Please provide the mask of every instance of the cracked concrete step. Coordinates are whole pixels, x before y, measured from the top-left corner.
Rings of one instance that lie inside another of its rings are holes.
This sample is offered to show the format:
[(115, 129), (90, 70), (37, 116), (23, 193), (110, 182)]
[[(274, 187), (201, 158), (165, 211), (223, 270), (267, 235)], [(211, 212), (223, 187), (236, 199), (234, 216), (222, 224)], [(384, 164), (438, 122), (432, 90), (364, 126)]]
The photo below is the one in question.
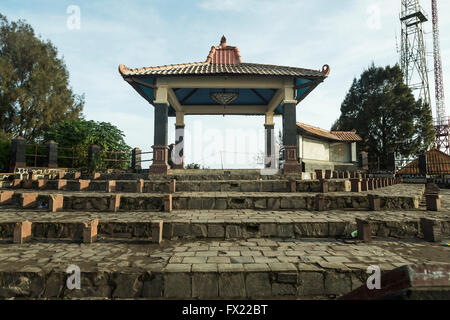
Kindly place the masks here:
[[(369, 276), (366, 272), (368, 265), (378, 265), (383, 273), (401, 266), (422, 263), (447, 265), (450, 260), (450, 251), (441, 246), (420, 241), (409, 242), (397, 241), (380, 241), (367, 244), (354, 242), (348, 243), (328, 239), (320, 240), (286, 240), (251, 239), (236, 241), (212, 241), (176, 242), (163, 246), (122, 243), (96, 243), (89, 245), (54, 243), (34, 243), (22, 245), (0, 245), (0, 297), (67, 298), (79, 297), (130, 298), (265, 298), (269, 297), (288, 298), (319, 296), (341, 296), (361, 286)], [(81, 288), (73, 290), (67, 289), (68, 269), (71, 265), (80, 268)]]
[[(250, 209), (269, 210), (317, 210), (319, 202), (323, 201), (322, 210), (345, 209), (369, 209), (369, 203), (368, 194), (380, 197), (381, 209), (396, 209), (400, 210), (417, 209), (423, 194), (423, 186), (407, 185), (396, 185), (380, 190), (358, 193), (336, 192), (323, 194), (307, 193), (235, 192), (181, 192), (170, 195), (172, 206), (165, 206), (165, 200), (168, 196), (163, 194), (141, 193), (127, 193), (123, 194), (111, 193), (57, 191), (59, 192), (43, 191), (31, 192), (27, 190), (15, 190), (11, 200), (13, 204), (20, 205), (25, 196), (28, 200), (25, 208), (48, 207), (50, 194), (63, 194), (63, 210), (100, 211), (113, 211), (118, 210), (123, 211), (144, 210), (159, 211), (175, 209), (222, 210)], [(319, 199), (320, 194), (323, 200)]]
[[(54, 180), (39, 179), (35, 180), (26, 180), (16, 181), (3, 188), (17, 189), (24, 188), (38, 190), (90, 191), (99, 192), (124, 192), (167, 193), (171, 192), (172, 180), (160, 181), (136, 180), (88, 180), (80, 179), (70, 180), (60, 179)], [(210, 181), (204, 180), (200, 180), (176, 181), (174, 188), (178, 192), (321, 192), (321, 184), (319, 180), (294, 180), (273, 179), (269, 180), (214, 180)], [(329, 192), (351, 192), (350, 180), (338, 179), (327, 180)]]
[(357, 211), (353, 212), (337, 211), (329, 213), (312, 213), (305, 211), (269, 212), (249, 210), (239, 210), (239, 212), (223, 211), (174, 211), (170, 213), (156, 213), (142, 212), (120, 213), (66, 212), (53, 213), (38, 211), (25, 211), (5, 210), (0, 218), (0, 239), (12, 239), (15, 222), (28, 221), (32, 222), (32, 235), (34, 239), (58, 239), (79, 240), (81, 233), (81, 224), (95, 219), (99, 219), (98, 230), (99, 237), (103, 239), (125, 238), (129, 239), (148, 240), (152, 237), (152, 224), (158, 221), (163, 221), (163, 228), (162, 235), (164, 239), (172, 240), (177, 239), (236, 239), (259, 238), (323, 238), (328, 237), (351, 238), (351, 233), (356, 230), (356, 218), (370, 222), (373, 237), (382, 238), (423, 238), (420, 218), (425, 217), (440, 221), (442, 236), (450, 236), (450, 214), (432, 214), (424, 212), (369, 212)]

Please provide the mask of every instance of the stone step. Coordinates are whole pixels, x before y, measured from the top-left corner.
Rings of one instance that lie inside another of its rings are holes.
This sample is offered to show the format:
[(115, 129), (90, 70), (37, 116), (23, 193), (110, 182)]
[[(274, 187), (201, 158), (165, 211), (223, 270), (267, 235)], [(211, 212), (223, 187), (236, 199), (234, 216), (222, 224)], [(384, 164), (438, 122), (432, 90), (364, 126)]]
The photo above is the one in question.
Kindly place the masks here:
[[(171, 243), (165, 247), (148, 244), (111, 243), (96, 243), (89, 245), (54, 243), (32, 243), (21, 245), (0, 245), (0, 298), (52, 298), (63, 299), (80, 297), (87, 298), (197, 298), (208, 299), (229, 298), (248, 299), (272, 297), (277, 298), (334, 297), (346, 294), (364, 284), (369, 276), (366, 272), (369, 265), (378, 265), (383, 273), (404, 265), (410, 265), (425, 260), (423, 252), (439, 252), (439, 245), (422, 242), (411, 243), (395, 241), (384, 241), (367, 244), (358, 242), (346, 243), (328, 239), (320, 241), (308, 240), (291, 241), (259, 239), (240, 241), (203, 241)], [(68, 289), (67, 284), (68, 277), (77, 269), (81, 279), (80, 289)], [(450, 259), (447, 252), (434, 262), (443, 263), (437, 260)]]
[[(159, 181), (137, 180), (86, 180), (80, 179), (74, 180), (56, 179), (58, 180), (39, 179), (35, 180), (25, 180), (13, 182), (8, 185), (9, 188), (18, 189), (23, 188), (37, 190), (55, 190), (78, 191), (113, 192), (133, 192), (156, 193), (169, 193), (173, 189), (178, 192), (275, 192), (321, 192), (322, 188), (322, 183), (318, 180), (244, 180), (182, 181)], [(349, 180), (327, 180), (327, 188), (329, 192), (350, 192), (352, 187)]]
[(120, 213), (61, 212), (53, 213), (38, 211), (25, 211), (5, 210), (0, 219), (0, 239), (12, 239), (15, 226), (17, 222), (28, 221), (32, 223), (32, 239), (54, 239), (78, 241), (82, 239), (82, 231), (84, 223), (98, 219), (98, 234), (101, 239), (108, 240), (120, 238), (125, 239), (153, 241), (153, 227), (156, 222), (163, 222), (162, 237), (167, 240), (188, 239), (223, 239), (274, 238), (290, 239), (335, 237), (340, 238), (352, 238), (351, 233), (357, 229), (356, 219), (364, 220), (369, 222), (372, 236), (379, 238), (423, 238), (420, 219), (425, 217), (440, 221), (441, 227), (441, 233), (443, 237), (450, 235), (450, 214), (429, 214), (425, 212), (385, 212), (381, 214), (367, 211), (320, 213), (312, 214), (307, 211), (265, 212), (249, 210), (242, 210), (238, 213), (227, 211), (174, 211), (170, 213), (150, 213), (146, 212)]
[[(132, 211), (136, 210), (151, 211), (169, 211), (173, 209), (184, 210), (190, 209), (195, 210), (229, 210), (244, 209), (267, 210), (315, 210), (322, 211), (338, 209), (369, 209), (369, 194), (376, 196), (380, 199), (380, 208), (402, 210), (417, 209), (422, 195), (422, 189), (412, 186), (406, 196), (402, 195), (403, 189), (398, 192), (393, 186), (383, 189), (370, 192), (352, 193), (328, 193), (324, 194), (304, 193), (236, 192), (185, 192), (168, 195), (152, 193), (112, 193), (108, 194), (92, 192), (69, 192), (59, 191), (55, 193), (48, 191), (40, 191), (34, 192), (17, 190), (10, 196), (9, 200), (2, 200), (3, 204), (9, 202), (24, 209), (41, 207), (46, 208), (52, 207), (50, 200), (60, 194), (61, 200), (60, 207), (56, 209), (87, 211)], [(2, 194), (8, 194), (4, 190)]]

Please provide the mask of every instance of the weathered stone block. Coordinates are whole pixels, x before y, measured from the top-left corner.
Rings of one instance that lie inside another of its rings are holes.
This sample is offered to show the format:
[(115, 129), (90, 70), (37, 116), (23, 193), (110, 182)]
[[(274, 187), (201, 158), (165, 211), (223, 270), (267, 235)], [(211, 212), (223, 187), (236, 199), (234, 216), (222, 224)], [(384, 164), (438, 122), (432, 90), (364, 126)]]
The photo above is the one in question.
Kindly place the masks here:
[(162, 242), (163, 230), (163, 221), (158, 221), (156, 222), (152, 222), (151, 226), (152, 234), (152, 242), (155, 243), (159, 244)]
[(225, 234), (225, 230), (223, 225), (219, 224), (209, 224), (208, 227), (208, 237), (211, 238), (224, 238)]
[(285, 223), (281, 223), (277, 225), (277, 233), (278, 237), (283, 238), (293, 238), (294, 236), (294, 228), (293, 224)]
[(172, 210), (172, 194), (168, 194), (170, 195), (165, 195), (164, 198), (164, 211), (167, 212), (171, 212)]
[(351, 291), (351, 280), (350, 273), (327, 272), (325, 275), (325, 294), (342, 295), (347, 293)]
[(90, 184), (90, 180), (78, 180), (77, 186), (77, 190), (75, 191), (83, 191), (88, 190)]
[(217, 210), (226, 210), (227, 208), (227, 200), (225, 199), (218, 199), (217, 197), (215, 201), (215, 205), (214, 209)]
[(192, 297), (195, 298), (205, 299), (206, 298), (217, 298), (219, 295), (218, 273), (193, 273), (192, 278)]
[(115, 288), (112, 294), (112, 298), (135, 298), (140, 296), (142, 291), (143, 283), (139, 279), (139, 274), (135, 274), (119, 273), (114, 278)]
[(67, 180), (66, 180), (61, 179), (57, 180), (57, 190), (66, 190), (67, 186)]
[(171, 180), (169, 187), (169, 193), (175, 193), (176, 191), (176, 179), (172, 179), (174, 180)]
[(152, 279), (143, 282), (142, 296), (145, 298), (155, 298), (162, 297), (163, 293), (163, 279), (161, 274), (153, 274), (153, 275)]
[(244, 274), (240, 272), (238, 273), (229, 272), (225, 273), (219, 273), (219, 296), (226, 298), (242, 298), (246, 296), (245, 285)]
[(32, 223), (28, 221), (17, 222), (14, 228), (13, 242), (16, 244), (22, 244), (31, 240), (31, 229)]
[(273, 283), (272, 286), (272, 296), (276, 297), (283, 296), (296, 296), (297, 290), (296, 286), (292, 284), (284, 283)]
[(38, 194), (36, 193), (22, 193), (19, 201), (20, 203), (20, 207), (23, 208), (35, 208), (37, 205), (37, 200)]
[(235, 239), (242, 238), (242, 230), (241, 225), (226, 225), (226, 231), (225, 235), (226, 239)]
[(109, 211), (114, 212), (118, 212), (120, 208), (121, 199), (121, 195), (120, 194), (116, 194), (116, 195), (111, 196), (109, 204)]
[(172, 226), (172, 236), (175, 237), (183, 238), (190, 234), (190, 224), (188, 223), (173, 223)]
[(326, 209), (325, 200), (325, 196), (322, 194), (317, 194), (315, 198), (315, 210), (318, 211), (325, 211)]
[(13, 198), (14, 192), (12, 191), (0, 191), (0, 205), (12, 204), (13, 202)]
[(427, 194), (426, 196), (425, 194), (426, 200), (427, 211), (440, 211), (441, 209), (441, 196), (438, 194)]
[(246, 285), (247, 297), (251, 298), (262, 297), (267, 297), (271, 296), (272, 291), (270, 278), (268, 273), (248, 273), (246, 277)]
[(89, 244), (94, 242), (97, 240), (98, 230), (98, 219), (94, 219), (94, 220), (83, 224), (83, 243)]
[(351, 192), (361, 192), (361, 179), (357, 178), (353, 178), (350, 180), (351, 184)]
[(52, 212), (56, 212), (63, 209), (63, 202), (64, 198), (62, 194), (51, 194), (49, 197), (49, 210)]
[(105, 191), (109, 193), (115, 192), (116, 190), (116, 181), (114, 180), (110, 180), (106, 182), (106, 189)]
[(191, 228), (192, 230), (192, 234), (197, 238), (206, 238), (208, 235), (207, 230), (207, 226), (204, 224), (192, 224)]
[(362, 240), (365, 242), (371, 242), (371, 227), (368, 221), (359, 219), (356, 219), (358, 236), (358, 239)]
[(260, 228), (260, 232), (262, 237), (270, 237), (277, 236), (277, 225), (274, 223), (261, 223)]
[(182, 273), (165, 273), (164, 276), (164, 298), (192, 298), (192, 282), (190, 274)]

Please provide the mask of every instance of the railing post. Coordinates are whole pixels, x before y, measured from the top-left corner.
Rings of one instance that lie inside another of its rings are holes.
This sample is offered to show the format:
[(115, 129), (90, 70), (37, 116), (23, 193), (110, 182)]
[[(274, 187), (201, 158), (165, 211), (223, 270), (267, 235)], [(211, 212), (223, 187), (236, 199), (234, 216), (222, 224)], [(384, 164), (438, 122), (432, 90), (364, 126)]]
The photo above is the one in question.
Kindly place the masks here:
[(12, 140), (11, 145), (10, 169), (11, 172), (14, 172), (17, 167), (25, 167), (26, 165), (26, 160), (25, 156), (26, 150), (26, 140), (22, 137), (18, 137)]
[(57, 168), (58, 166), (58, 143), (54, 142), (56, 141), (51, 140), (46, 144), (47, 150), (47, 157), (46, 166), (49, 168)]
[(423, 154), (419, 155), (419, 174), (423, 176), (426, 176), (427, 174), (427, 163), (426, 154)]
[(132, 163), (131, 165), (133, 170), (141, 170), (141, 152), (142, 152), (140, 148), (134, 148), (132, 151)]

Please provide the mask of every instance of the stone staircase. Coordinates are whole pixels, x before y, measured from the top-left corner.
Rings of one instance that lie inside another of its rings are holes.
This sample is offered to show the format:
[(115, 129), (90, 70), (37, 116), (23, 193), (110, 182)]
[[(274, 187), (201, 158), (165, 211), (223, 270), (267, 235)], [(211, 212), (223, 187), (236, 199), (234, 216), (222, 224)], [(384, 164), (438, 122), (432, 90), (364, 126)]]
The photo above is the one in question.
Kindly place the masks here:
[[(352, 193), (353, 186), (349, 178), (332, 178), (324, 180), (301, 180), (302, 176), (262, 175), (252, 172), (220, 172), (204, 174), (200, 171), (149, 177), (143, 174), (117, 173), (83, 175), (77, 172), (69, 173), (56, 172), (4, 179), (0, 192), (0, 297), (57, 298), (69, 297), (140, 298), (236, 298), (337, 296), (346, 294), (364, 281), (367, 262), (382, 264), (388, 270), (405, 263), (413, 263), (416, 258), (407, 253), (402, 257), (384, 245), (393, 242), (392, 247), (412, 242), (419, 247), (423, 246), (420, 217), (433, 217), (440, 220), (444, 238), (450, 235), (450, 209), (437, 213), (424, 212), (419, 204), (423, 198), (424, 186), (403, 184), (393, 180), (383, 182), (384, 187)], [(71, 263), (79, 266), (82, 273), (82, 290), (66, 289), (67, 268)], [(356, 218), (370, 223), (374, 243), (363, 243), (350, 235), (357, 229)], [(380, 211), (370, 210), (373, 198), (380, 200)], [(366, 252), (373, 252), (369, 260)]]

